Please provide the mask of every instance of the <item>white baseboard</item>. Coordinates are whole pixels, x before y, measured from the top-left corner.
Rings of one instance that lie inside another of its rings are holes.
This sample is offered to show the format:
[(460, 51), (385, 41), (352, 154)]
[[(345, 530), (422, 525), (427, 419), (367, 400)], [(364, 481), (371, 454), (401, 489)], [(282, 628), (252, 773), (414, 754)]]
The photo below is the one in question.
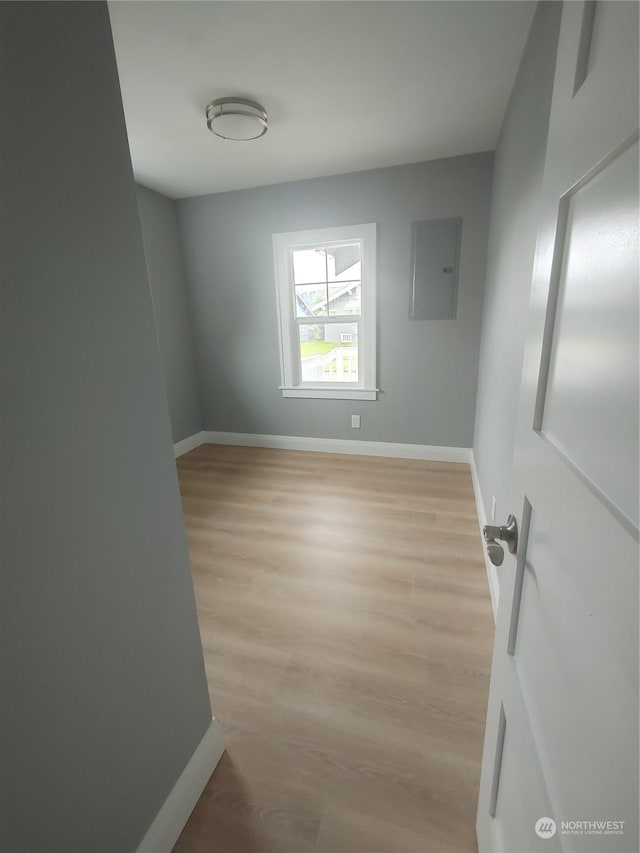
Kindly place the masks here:
[(203, 444), (206, 443), (205, 434), (204, 432), (199, 432), (178, 442), (173, 444), (174, 452), (174, 457), (177, 458)]
[(138, 847), (136, 853), (170, 853), (214, 770), (223, 754), (225, 749), (222, 731), (219, 724), (214, 718), (191, 758), (184, 769)]
[(310, 451), (332, 453), (414, 459), (436, 461), (470, 463), (472, 453), (471, 448), (435, 446), (345, 439), (332, 439), (294, 436), (247, 434), (226, 432), (204, 431), (204, 443), (262, 447), (278, 449)]
[(494, 621), (496, 621), (497, 615), (499, 596), (499, 583), (497, 573), (497, 568), (491, 562), (488, 556), (482, 531), (484, 526), (487, 522), (481, 491), (479, 478), (473, 452), (471, 450), (471, 456), (470, 463), (475, 500), (481, 540), (492, 606)]

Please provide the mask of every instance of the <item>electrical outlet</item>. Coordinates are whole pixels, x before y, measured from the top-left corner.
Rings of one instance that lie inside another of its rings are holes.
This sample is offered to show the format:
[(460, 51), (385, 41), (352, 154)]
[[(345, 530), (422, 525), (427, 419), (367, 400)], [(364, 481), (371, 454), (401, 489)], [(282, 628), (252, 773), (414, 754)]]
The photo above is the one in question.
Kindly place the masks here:
[(355, 415), (355, 414), (351, 416), (351, 427), (357, 429), (359, 429), (361, 425), (361, 416), (359, 415)]
[(491, 523), (495, 525), (496, 515), (496, 499), (495, 495), (492, 496), (491, 513)]

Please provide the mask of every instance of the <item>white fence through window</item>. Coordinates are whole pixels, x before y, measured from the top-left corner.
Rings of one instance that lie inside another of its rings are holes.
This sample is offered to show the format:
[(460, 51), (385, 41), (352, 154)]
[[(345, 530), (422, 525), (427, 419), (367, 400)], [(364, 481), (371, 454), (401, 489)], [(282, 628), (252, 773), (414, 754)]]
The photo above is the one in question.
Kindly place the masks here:
[(358, 382), (358, 351), (356, 346), (350, 347), (337, 347), (325, 354), (318, 354), (306, 357), (301, 359), (302, 373), (302, 382)]

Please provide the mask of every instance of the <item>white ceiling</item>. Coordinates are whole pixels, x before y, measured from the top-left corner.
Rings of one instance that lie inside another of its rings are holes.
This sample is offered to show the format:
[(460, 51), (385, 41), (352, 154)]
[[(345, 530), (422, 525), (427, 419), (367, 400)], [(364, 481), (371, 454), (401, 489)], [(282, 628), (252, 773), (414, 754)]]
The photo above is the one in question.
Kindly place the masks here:
[[(533, 16), (535, 2), (450, 2), (384, 0), (380, 2), (273, 2), (266, 0), (255, 2), (160, 2), (149, 0), (142, 2), (109, 2), (109, 6), (134, 170), (138, 182), (176, 198), (394, 165), (493, 149)], [(250, 143), (218, 139), (206, 129), (205, 107), (213, 98), (238, 95), (259, 101), (269, 113), (269, 133)]]

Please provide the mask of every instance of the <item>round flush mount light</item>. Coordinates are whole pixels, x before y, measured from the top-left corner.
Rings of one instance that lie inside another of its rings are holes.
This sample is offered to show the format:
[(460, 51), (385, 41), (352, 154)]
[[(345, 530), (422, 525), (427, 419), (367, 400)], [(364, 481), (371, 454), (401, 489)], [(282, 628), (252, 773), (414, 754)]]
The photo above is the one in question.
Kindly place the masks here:
[(251, 140), (263, 136), (267, 131), (267, 124), (268, 118), (266, 110), (259, 104), (253, 101), (242, 98), (227, 97), (214, 100), (206, 108), (207, 125), (211, 132), (221, 138), (231, 140)]

